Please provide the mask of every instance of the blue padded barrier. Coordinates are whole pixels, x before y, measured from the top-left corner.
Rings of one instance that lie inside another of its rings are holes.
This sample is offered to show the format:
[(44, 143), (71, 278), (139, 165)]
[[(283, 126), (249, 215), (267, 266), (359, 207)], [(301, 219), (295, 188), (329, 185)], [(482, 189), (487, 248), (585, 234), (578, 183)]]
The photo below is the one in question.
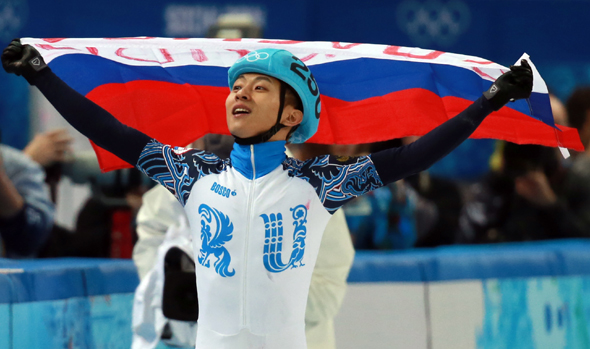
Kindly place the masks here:
[(136, 268), (131, 260), (71, 258), (61, 258), (59, 259), (18, 260), (0, 259), (0, 268), (10, 270), (5, 274), (0, 274), (0, 302), (12, 303), (45, 301), (120, 293), (130, 293), (134, 292), (139, 282)]
[(0, 348), (4, 348), (11, 344), (12, 318), (11, 320), (12, 314), (11, 304), (13, 297), (14, 292), (12, 282), (8, 276), (4, 274), (0, 274)]
[(14, 295), (14, 288), (11, 280), (8, 275), (2, 274), (0, 274), (0, 304), (2, 304), (11, 303), (13, 299)]
[[(60, 259), (16, 260), (0, 259), (0, 318), (0, 344), (9, 343), (6, 349), (56, 347), (129, 349), (131, 342), (131, 320), (133, 293), (138, 284), (136, 269), (131, 260), (64, 258)], [(576, 300), (568, 302), (573, 308), (590, 284), (590, 239), (568, 240), (490, 245), (450, 246), (428, 249), (386, 252), (358, 251), (349, 278), (349, 282), (409, 282), (416, 283), (471, 279), (479, 280), (493, 278), (505, 283), (511, 287), (516, 283), (520, 290), (527, 290), (526, 284), (531, 278), (547, 276), (561, 276), (559, 293)], [(512, 310), (516, 309), (514, 304), (508, 303), (503, 305)], [(498, 305), (493, 303), (489, 309), (491, 315)], [(529, 312), (522, 310), (519, 316), (529, 316)], [(581, 274), (583, 278), (562, 278)], [(538, 291), (535, 287), (531, 292), (538, 297)], [(490, 291), (484, 287), (484, 296)], [(504, 280), (507, 278), (520, 278), (517, 280)], [(557, 286), (551, 283), (551, 290)]]
[(131, 260), (107, 260), (94, 267), (87, 269), (85, 273), (87, 290), (87, 296), (105, 295), (117, 293), (127, 293), (134, 292), (139, 283), (139, 279), (136, 268)]
[(380, 252), (358, 251), (348, 279), (349, 282), (426, 282), (471, 279), (506, 278), (549, 276), (590, 275), (590, 239), (569, 239), (538, 242), (483, 245), (448, 246), (431, 249), (419, 249), (404, 251)]
[(139, 282), (136, 270), (132, 260), (70, 258), (55, 259), (17, 260), (0, 259), (0, 313), (0, 348), (14, 349), (19, 348), (129, 348), (131, 344), (131, 321), (133, 294)]
[(427, 258), (419, 253), (393, 253), (371, 252), (359, 252), (357, 251), (352, 269), (349, 274), (348, 281), (351, 282), (421, 282), (423, 279), (423, 268), (422, 264)]
[(538, 276), (559, 275), (558, 261), (554, 252), (541, 248), (532, 250), (510, 246), (499, 248), (487, 247), (468, 249), (462, 248), (448, 248), (435, 252), (429, 263), (425, 264), (425, 281), (439, 281), (467, 279), (508, 278), (526, 276)]
[(15, 297), (12, 303), (44, 301), (78, 297), (85, 297), (85, 291), (82, 271), (74, 269), (43, 268), (39, 269), (27, 268), (21, 273), (13, 273), (8, 275), (13, 283), (15, 290)]

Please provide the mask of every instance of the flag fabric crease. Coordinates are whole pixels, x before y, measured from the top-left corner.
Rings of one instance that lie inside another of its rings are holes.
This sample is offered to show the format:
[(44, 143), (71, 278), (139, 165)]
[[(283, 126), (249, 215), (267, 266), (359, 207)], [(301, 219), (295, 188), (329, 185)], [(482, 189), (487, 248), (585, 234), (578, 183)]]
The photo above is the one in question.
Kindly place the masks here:
[[(32, 45), (38, 50), (55, 73), (74, 89), (107, 110), (123, 123), (135, 128), (164, 143), (184, 146), (208, 133), (228, 134), (225, 116), (225, 100), (229, 92), (227, 70), (238, 59), (259, 48), (282, 48), (291, 52), (307, 64), (315, 77), (320, 88), (322, 109), (318, 131), (308, 142), (330, 144), (352, 144), (376, 142), (407, 136), (422, 135), (460, 112), (489, 88), (493, 81), (509, 69), (496, 63), (477, 57), (424, 49), (370, 44), (254, 39), (183, 39), (142, 37), (138, 38), (66, 39), (22, 39), (23, 43)], [(471, 138), (495, 138), (522, 144), (527, 143), (584, 150), (576, 129), (554, 125), (546, 85), (530, 60), (534, 71), (533, 93), (529, 99), (516, 101), (487, 117)], [(129, 166), (114, 155), (94, 146), (102, 169), (106, 171)]]

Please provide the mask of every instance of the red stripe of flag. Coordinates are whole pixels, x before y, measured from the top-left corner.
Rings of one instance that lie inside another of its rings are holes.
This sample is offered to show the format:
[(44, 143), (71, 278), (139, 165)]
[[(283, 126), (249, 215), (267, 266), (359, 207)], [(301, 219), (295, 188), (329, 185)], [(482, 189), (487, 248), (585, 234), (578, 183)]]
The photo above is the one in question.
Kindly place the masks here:
[[(228, 134), (225, 113), (225, 100), (230, 90), (225, 87), (200, 86), (153, 81), (135, 81), (124, 84), (105, 84), (92, 91), (86, 96), (103, 107), (124, 123), (139, 130), (164, 143), (183, 147), (207, 133)], [(456, 97), (441, 98), (432, 92), (421, 89), (410, 89), (355, 102), (347, 102), (322, 95), (322, 111), (318, 133), (308, 142), (330, 144), (336, 143), (343, 144), (368, 143), (415, 135), (422, 135), (465, 109), (472, 102)], [(583, 147), (575, 129), (560, 127), (564, 132), (556, 132), (554, 128), (514, 110), (505, 107), (487, 117), (471, 138), (491, 138), (502, 139), (516, 143), (532, 143), (555, 147), (560, 146), (582, 151)], [(102, 170), (107, 171), (130, 166), (112, 154), (94, 145)], [(557, 143), (556, 134), (562, 143)]]

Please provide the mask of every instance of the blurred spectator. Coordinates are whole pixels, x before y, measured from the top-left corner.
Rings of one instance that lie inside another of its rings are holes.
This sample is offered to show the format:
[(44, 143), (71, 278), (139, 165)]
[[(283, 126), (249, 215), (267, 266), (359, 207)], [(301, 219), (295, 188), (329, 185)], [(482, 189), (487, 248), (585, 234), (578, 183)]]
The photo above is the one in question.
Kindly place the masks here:
[[(410, 186), (403, 179), (387, 186), (378, 189), (363, 196), (353, 199), (343, 207), (354, 245), (356, 249), (406, 249), (414, 246), (418, 236), (432, 228), (433, 218), (436, 214), (434, 206), (425, 200)], [(334, 145), (329, 147), (329, 153), (338, 156), (358, 156), (368, 154), (370, 150), (377, 152), (382, 145), (365, 145)]]
[(568, 117), (570, 121), (570, 126), (575, 127), (579, 132), (582, 143), (586, 149), (585, 152), (572, 152), (572, 164), (571, 169), (573, 173), (580, 177), (590, 181), (590, 99), (590, 87), (581, 87), (574, 91), (568, 100), (566, 106)]
[(550, 93), (549, 95), (551, 107), (554, 119), (555, 124), (565, 126), (569, 126), (568, 114), (565, 106), (558, 97)]
[(343, 207), (351, 233), (355, 249), (379, 249), (383, 250), (396, 249), (405, 249), (413, 247), (420, 233), (432, 228), (432, 217), (437, 214), (433, 205), (420, 197), (413, 188), (408, 185), (402, 180), (376, 190), (361, 197), (354, 199)]
[(563, 166), (556, 149), (535, 145), (520, 145), (505, 143), (502, 150), (502, 165), (498, 171), (491, 172), (489, 176), (470, 188), (474, 199), (466, 205), (461, 218), (461, 227), (465, 241), (481, 243), (490, 242), (519, 241), (574, 237), (590, 237), (590, 180)]
[(72, 139), (65, 129), (58, 129), (35, 135), (34, 139), (28, 143), (23, 152), (43, 167), (47, 167), (52, 165), (57, 162), (64, 162), (72, 154), (72, 150), (70, 146)]
[(22, 152), (4, 145), (0, 145), (0, 234), (4, 251), (3, 255), (10, 258), (34, 257), (46, 239), (50, 232), (53, 222), (54, 207), (50, 199), (48, 188), (44, 182), (45, 174), (42, 167)]
[(94, 151), (71, 153), (60, 165), (57, 179), (53, 182), (56, 186), (61, 176), (67, 176), (76, 184), (91, 184), (92, 195), (83, 206), (78, 214), (74, 232), (57, 225), (54, 226), (50, 237), (40, 253), (40, 257), (99, 257), (130, 258), (136, 238), (135, 227), (135, 217), (141, 205), (143, 193), (148, 190), (153, 183), (140, 174), (138, 170), (133, 168), (102, 173)]
[(28, 143), (23, 152), (44, 168), (45, 174), (45, 182), (49, 185), (51, 200), (56, 204), (57, 196), (57, 185), (60, 179), (61, 173), (61, 164), (72, 156), (71, 144), (73, 140), (66, 129), (57, 129), (36, 134), (32, 141)]
[(424, 171), (405, 179), (405, 183), (415, 191), (420, 203), (420, 209), (416, 211), (416, 218), (418, 223), (417, 240), (413, 247), (432, 247), (457, 243), (457, 237), (459, 234), (459, 219), (463, 206), (463, 198), (458, 184), (450, 180), (433, 176), (432, 177), (428, 171)]
[(587, 156), (590, 152), (589, 148), (590, 142), (590, 87), (581, 87), (576, 89), (568, 99), (566, 105), (567, 115), (570, 126), (575, 128), (578, 130), (582, 143), (586, 149), (585, 153), (578, 154), (574, 153), (574, 156), (583, 154)]
[(47, 179), (44, 169), (64, 160), (71, 152), (70, 144), (72, 140), (65, 130), (59, 129), (38, 134), (30, 141), (22, 152), (7, 146), (2, 146), (2, 153), (3, 163), (1, 167), (2, 175), (2, 208), (0, 214), (0, 230), (4, 244), (5, 253), (7, 257), (32, 257), (36, 256), (49, 235), (53, 224), (54, 206), (49, 195), (49, 188), (45, 183)]
[[(463, 204), (463, 200), (460, 189), (458, 184), (450, 180), (431, 175), (428, 170), (408, 177), (404, 180), (407, 185), (414, 189), (420, 205), (416, 211), (416, 219), (419, 225), (417, 231), (417, 240), (414, 245), (416, 247), (433, 247), (443, 245), (455, 244), (459, 233), (459, 219)], [(414, 136), (412, 137), (406, 137), (401, 140), (404, 145), (412, 143), (420, 137)]]
[[(455, 243), (459, 232), (459, 218), (463, 203), (462, 196), (458, 185), (452, 181), (432, 176), (428, 171), (424, 171), (396, 182), (352, 201), (344, 207), (355, 245), (359, 249), (403, 249), (413, 247), (431, 247)], [(384, 148), (409, 144), (420, 137), (406, 137), (401, 139), (371, 144), (371, 154)]]

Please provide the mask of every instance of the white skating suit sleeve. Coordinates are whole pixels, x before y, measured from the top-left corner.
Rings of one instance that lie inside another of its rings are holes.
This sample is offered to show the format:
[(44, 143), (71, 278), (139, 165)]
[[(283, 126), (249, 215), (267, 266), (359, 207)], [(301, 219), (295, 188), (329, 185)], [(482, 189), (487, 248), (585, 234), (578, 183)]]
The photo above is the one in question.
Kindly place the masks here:
[(334, 328), (334, 320), (343, 302), (347, 285), (346, 281), (354, 258), (355, 253), (343, 210), (339, 210), (334, 213), (325, 230), (322, 238), (319, 252), (312, 276), (305, 316), (308, 349), (332, 349), (336, 348)]

